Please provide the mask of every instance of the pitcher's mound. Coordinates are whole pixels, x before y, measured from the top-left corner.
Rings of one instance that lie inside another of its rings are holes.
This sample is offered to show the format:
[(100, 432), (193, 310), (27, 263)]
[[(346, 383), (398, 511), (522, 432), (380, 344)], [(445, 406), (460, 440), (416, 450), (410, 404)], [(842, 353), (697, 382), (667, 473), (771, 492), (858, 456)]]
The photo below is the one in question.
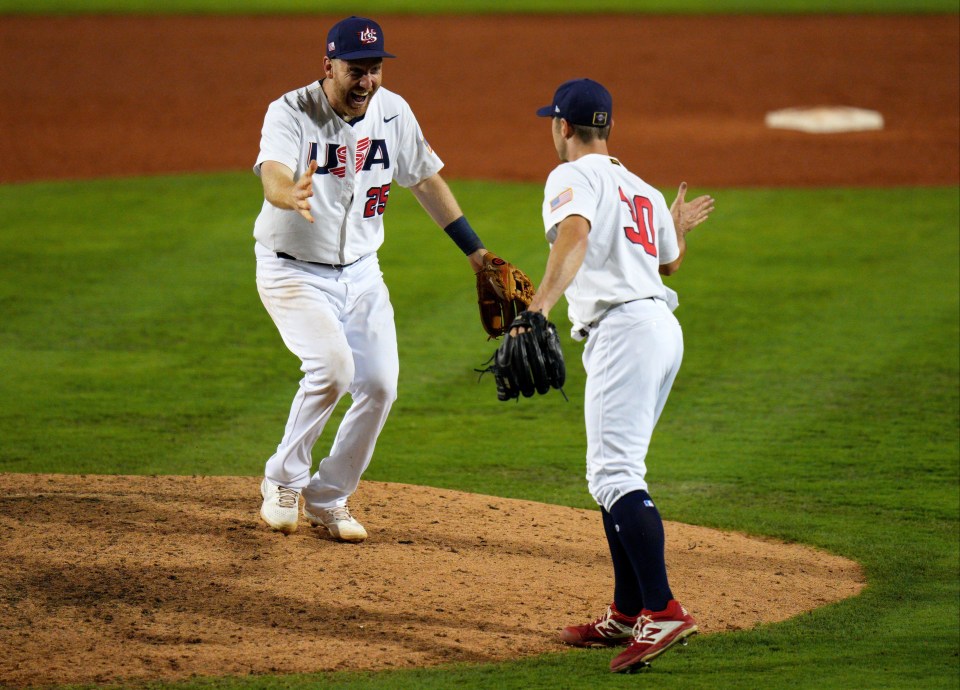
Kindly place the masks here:
[[(601, 614), (612, 598), (612, 576), (598, 512), (409, 485), (363, 482), (350, 507), (371, 535), (362, 545), (340, 543), (302, 521), (299, 531), (286, 538), (258, 520), (260, 478), (99, 476), (0, 474), (0, 631), (5, 647), (0, 664), (0, 685), (107, 682), (122, 679), (181, 679), (196, 675), (226, 675), (423, 666), (456, 661), (491, 662), (562, 650), (556, 634), (563, 625), (586, 622)], [(810, 608), (857, 594), (865, 580), (856, 563), (805, 546), (784, 544), (677, 523), (667, 523), (667, 556), (673, 589), (707, 634), (785, 619)]]

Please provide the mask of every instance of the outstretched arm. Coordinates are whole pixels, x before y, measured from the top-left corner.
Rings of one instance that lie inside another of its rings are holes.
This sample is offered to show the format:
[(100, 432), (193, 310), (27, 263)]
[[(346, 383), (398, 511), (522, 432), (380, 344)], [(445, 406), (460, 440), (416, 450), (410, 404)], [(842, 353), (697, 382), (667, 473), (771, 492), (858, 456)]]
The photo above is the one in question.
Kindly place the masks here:
[(475, 273), (482, 267), (482, 258), (487, 252), (482, 243), (466, 222), (463, 214), (452, 192), (439, 174), (435, 174), (410, 187), (412, 193), (427, 213), (440, 227), (445, 229), (467, 256)]
[(590, 224), (583, 216), (571, 215), (563, 219), (557, 226), (557, 235), (550, 252), (543, 279), (528, 309), (541, 312), (546, 316), (575, 277), (583, 261), (587, 249)]
[(313, 196), (312, 181), (312, 176), (317, 168), (317, 161), (311, 161), (310, 168), (294, 183), (294, 172), (284, 164), (274, 161), (264, 161), (261, 165), (260, 174), (266, 200), (273, 205), (281, 209), (295, 210), (309, 222), (314, 222), (310, 209), (309, 199)]

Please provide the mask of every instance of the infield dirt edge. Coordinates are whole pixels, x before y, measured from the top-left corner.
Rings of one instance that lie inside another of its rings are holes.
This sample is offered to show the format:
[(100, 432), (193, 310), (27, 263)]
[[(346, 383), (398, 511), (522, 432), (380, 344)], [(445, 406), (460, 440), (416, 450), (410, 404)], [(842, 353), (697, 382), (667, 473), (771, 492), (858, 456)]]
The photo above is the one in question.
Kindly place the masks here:
[[(453, 662), (497, 662), (565, 650), (555, 637), (563, 625), (585, 622), (602, 613), (612, 596), (612, 576), (598, 512), (413, 485), (363, 481), (350, 506), (371, 534), (364, 544), (341, 544), (302, 520), (298, 532), (285, 538), (259, 521), (259, 478), (0, 474), (0, 625), (12, 651), (0, 664), (0, 684), (17, 685), (185, 679), (191, 677), (424, 667)], [(667, 521), (665, 525), (672, 588), (708, 634), (780, 621), (859, 593), (866, 581), (858, 564), (815, 548)]]

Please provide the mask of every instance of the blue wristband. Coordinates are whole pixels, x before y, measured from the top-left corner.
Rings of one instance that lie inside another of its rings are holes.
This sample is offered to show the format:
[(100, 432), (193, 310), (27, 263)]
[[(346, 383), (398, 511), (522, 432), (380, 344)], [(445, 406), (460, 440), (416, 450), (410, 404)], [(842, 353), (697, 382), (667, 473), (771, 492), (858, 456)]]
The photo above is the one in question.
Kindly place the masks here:
[(463, 215), (456, 220), (447, 225), (444, 230), (461, 250), (464, 254), (468, 256), (480, 248), (484, 248), (484, 245)]

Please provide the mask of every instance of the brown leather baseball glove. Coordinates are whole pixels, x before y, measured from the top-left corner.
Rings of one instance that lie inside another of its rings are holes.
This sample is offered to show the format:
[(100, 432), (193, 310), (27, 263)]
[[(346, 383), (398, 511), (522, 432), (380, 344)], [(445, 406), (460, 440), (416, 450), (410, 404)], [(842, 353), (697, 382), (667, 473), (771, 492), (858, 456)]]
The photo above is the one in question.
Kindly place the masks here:
[(535, 294), (533, 284), (523, 271), (489, 251), (483, 258), (483, 267), (476, 273), (478, 299), (481, 321), (490, 338), (496, 338), (508, 331), (515, 317), (526, 309)]

